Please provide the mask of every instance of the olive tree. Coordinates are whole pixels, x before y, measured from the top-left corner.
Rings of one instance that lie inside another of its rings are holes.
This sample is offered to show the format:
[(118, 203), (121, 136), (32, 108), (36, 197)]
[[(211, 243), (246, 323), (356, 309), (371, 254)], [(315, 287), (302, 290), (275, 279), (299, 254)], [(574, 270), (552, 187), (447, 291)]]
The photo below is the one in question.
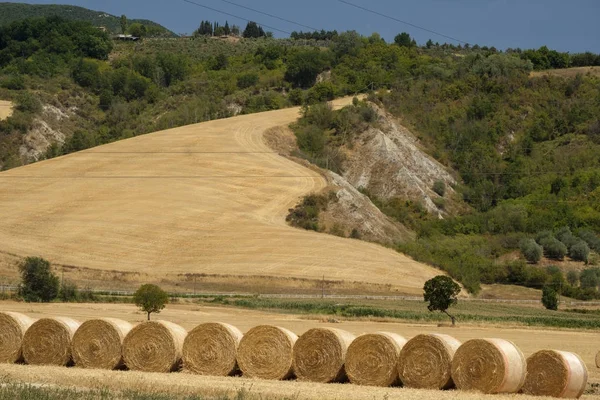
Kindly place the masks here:
[(430, 312), (437, 311), (443, 312), (451, 318), (453, 327), (455, 324), (455, 317), (447, 312), (448, 308), (457, 303), (457, 296), (461, 290), (460, 286), (449, 277), (441, 275), (433, 278), (427, 281), (424, 286), (424, 300), (430, 303), (427, 307)]
[(169, 298), (167, 293), (157, 286), (152, 284), (144, 284), (135, 293), (133, 297), (134, 302), (141, 310), (147, 313), (148, 320), (150, 320), (150, 313), (160, 313), (161, 310), (165, 308)]

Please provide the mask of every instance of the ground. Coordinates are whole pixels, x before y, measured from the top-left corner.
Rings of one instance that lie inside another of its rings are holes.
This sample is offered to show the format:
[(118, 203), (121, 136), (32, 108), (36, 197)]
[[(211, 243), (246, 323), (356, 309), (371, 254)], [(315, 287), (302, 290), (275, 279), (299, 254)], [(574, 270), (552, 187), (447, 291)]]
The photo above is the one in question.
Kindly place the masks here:
[[(185, 280), (188, 274), (227, 275), (239, 282), (241, 276), (261, 276), (273, 278), (344, 281), (386, 285), (402, 293), (420, 293), (424, 282), (441, 272), (379, 245), (291, 228), (285, 223), (285, 216), (303, 195), (321, 190), (328, 183), (321, 175), (274, 153), (262, 140), (263, 133), (270, 128), (291, 123), (299, 116), (299, 108), (288, 109), (220, 120), (144, 135), (0, 173), (0, 251), (9, 257), (42, 256), (63, 269), (58, 271), (70, 280), (72, 272), (84, 277), (102, 272), (104, 281), (149, 281), (156, 282)], [(337, 107), (351, 103), (351, 97), (334, 102)]]
[(13, 105), (11, 102), (7, 101), (0, 100), (0, 121), (5, 119), (11, 116), (13, 111)]
[[(380, 389), (360, 387), (352, 385), (325, 385), (294, 382), (277, 382), (232, 378), (197, 377), (184, 374), (146, 374), (130, 372), (90, 371), (75, 368), (39, 367), (12, 365), (0, 365), (0, 376), (12, 381), (16, 380), (38, 384), (43, 383), (84, 388), (98, 388), (105, 387), (115, 390), (131, 389), (155, 392), (161, 390), (182, 393), (222, 394), (244, 388), (265, 398), (330, 399), (481, 399), (486, 397), (479, 394), (453, 391), (439, 392), (390, 388)], [(337, 323), (323, 322), (317, 317), (220, 307), (209, 307), (192, 304), (171, 304), (160, 315), (153, 317), (175, 322), (189, 330), (201, 323), (215, 321), (227, 322), (236, 326), (244, 332), (259, 324), (271, 324), (287, 328), (300, 335), (310, 328), (330, 326), (346, 330), (357, 335), (370, 332), (383, 331), (394, 332), (409, 338), (421, 333), (436, 332), (449, 334), (462, 341), (474, 338), (497, 337), (513, 341), (528, 356), (540, 349), (559, 349), (578, 353), (588, 366), (591, 383), (600, 383), (600, 370), (595, 367), (594, 358), (599, 348), (596, 331), (536, 329), (508, 326), (462, 325), (456, 328), (426, 324), (356, 320), (341, 321)], [(80, 321), (100, 317), (114, 317), (141, 323), (146, 317), (132, 305), (118, 304), (28, 304), (12, 302), (0, 302), (1, 309), (22, 312), (37, 318), (55, 315), (59, 309), (60, 315), (75, 318)], [(532, 396), (490, 396), (489, 399), (534, 399)], [(590, 395), (583, 398), (598, 398)]]

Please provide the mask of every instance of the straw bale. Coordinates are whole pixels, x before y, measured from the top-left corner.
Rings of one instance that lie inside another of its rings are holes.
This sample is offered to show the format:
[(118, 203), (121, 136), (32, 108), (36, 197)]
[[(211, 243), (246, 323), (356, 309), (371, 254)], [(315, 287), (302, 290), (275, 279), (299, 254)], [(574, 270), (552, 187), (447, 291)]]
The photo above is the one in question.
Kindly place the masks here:
[(299, 338), (294, 347), (293, 361), (294, 371), (299, 380), (325, 383), (334, 382), (344, 382), (347, 378), (344, 366), (348, 348), (355, 337), (350, 333), (346, 331), (334, 328), (313, 328), (306, 332)]
[(522, 391), (527, 394), (542, 396), (548, 396), (562, 398), (580, 398), (587, 386), (588, 372), (585, 364), (577, 354), (567, 352), (551, 350), (543, 350), (535, 353), (527, 359), (527, 376)]
[(14, 363), (23, 361), (22, 350), (22, 345), (23, 337), (28, 328), (33, 324), (34, 320), (24, 314), (13, 312), (0, 312), (0, 363)]
[(386, 387), (400, 383), (397, 365), (398, 365), (399, 355), (402, 348), (407, 342), (405, 338), (394, 333), (384, 332), (378, 332), (374, 333), (364, 334), (355, 339), (348, 348), (345, 365), (345, 369), (350, 382), (361, 385)]
[(467, 390), (476, 390), (487, 394), (506, 393), (516, 393), (522, 388), (526, 375), (526, 361), (521, 351), (511, 342), (501, 339), (475, 339), (465, 342), (456, 352), (452, 364), (452, 377), (458, 389)]
[(125, 338), (123, 344), (123, 356), (126, 366), (132, 370), (148, 372), (162, 372), (164, 373), (179, 370), (181, 366), (183, 344), (187, 335), (187, 331), (182, 327), (176, 324), (166, 321), (150, 321), (142, 323), (133, 328)]
[(73, 338), (73, 360), (76, 366), (84, 368), (107, 369), (112, 370), (124, 366), (123, 355), (123, 340), (133, 327), (130, 323), (119, 319), (107, 318), (89, 320), (83, 323), (76, 332)]
[(62, 317), (54, 317), (52, 318), (43, 318), (33, 323), (26, 332), (23, 338), (23, 356), (26, 363), (34, 365), (43, 365), (66, 366), (72, 364), (72, 340), (74, 335), (80, 324), (79, 322), (70, 318)]
[(293, 377), (292, 361), (293, 349), (298, 337), (292, 332), (286, 329), (278, 327), (266, 325), (261, 325), (253, 328), (244, 335), (239, 345), (237, 353), (237, 360), (240, 368), (244, 376), (264, 379), (281, 380)]
[(453, 337), (443, 334), (422, 334), (416, 336), (408, 341), (401, 350), (398, 365), (398, 369), (401, 382), (406, 387), (422, 389), (448, 389), (454, 387), (454, 385), (451, 375), (452, 360), (456, 351), (460, 347), (461, 343)]
[(205, 323), (198, 326), (188, 333), (183, 346), (183, 368), (188, 371), (201, 375), (224, 376), (233, 375), (237, 370), (236, 353), (243, 335), (239, 329), (231, 325), (223, 323)]

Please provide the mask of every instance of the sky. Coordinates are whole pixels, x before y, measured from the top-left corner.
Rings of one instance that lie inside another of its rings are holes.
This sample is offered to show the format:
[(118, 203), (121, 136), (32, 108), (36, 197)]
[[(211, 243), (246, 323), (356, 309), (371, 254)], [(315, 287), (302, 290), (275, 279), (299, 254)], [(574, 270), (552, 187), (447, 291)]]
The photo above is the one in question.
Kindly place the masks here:
[[(384, 0), (346, 0), (355, 4), (394, 18), (473, 44), (492, 46), (500, 49), (513, 48), (538, 48), (543, 45), (561, 51), (576, 52), (591, 51), (600, 54), (600, 0)], [(451, 40), (424, 30), (355, 8), (336, 0), (189, 0), (242, 18), (235, 18), (180, 0), (69, 0), (53, 1), (39, 0), (11, 1), (34, 4), (72, 4), (117, 15), (153, 20), (178, 33), (192, 33), (198, 26), (201, 20), (224, 21), (244, 27), (248, 20), (253, 20), (267, 26), (289, 32), (308, 29), (227, 3), (231, 2), (262, 11), (304, 25), (320, 29), (344, 31), (353, 29), (366, 36), (376, 32), (390, 42), (399, 32), (407, 32), (422, 45), (430, 38), (435, 42), (452, 42)], [(279, 38), (289, 35), (268, 28)]]

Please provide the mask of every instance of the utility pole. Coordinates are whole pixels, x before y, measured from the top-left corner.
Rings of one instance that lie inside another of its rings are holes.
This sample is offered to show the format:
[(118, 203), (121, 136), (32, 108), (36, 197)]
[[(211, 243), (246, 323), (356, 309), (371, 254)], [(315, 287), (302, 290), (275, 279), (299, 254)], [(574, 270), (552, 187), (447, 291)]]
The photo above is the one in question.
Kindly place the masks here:
[(195, 297), (196, 293), (196, 276), (194, 273), (193, 280), (193, 294)]
[(323, 274), (322, 287), (322, 299), (324, 298), (325, 286), (325, 281), (324, 276)]

